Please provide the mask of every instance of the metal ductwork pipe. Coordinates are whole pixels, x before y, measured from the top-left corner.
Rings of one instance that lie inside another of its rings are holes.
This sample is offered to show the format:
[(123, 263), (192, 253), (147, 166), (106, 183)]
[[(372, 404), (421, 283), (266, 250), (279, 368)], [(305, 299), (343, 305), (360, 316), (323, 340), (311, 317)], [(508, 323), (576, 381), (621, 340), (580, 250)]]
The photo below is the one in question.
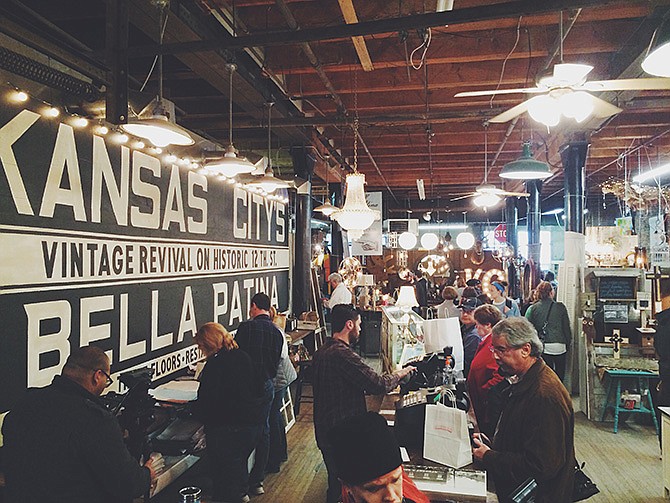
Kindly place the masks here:
[(14, 74), (67, 93), (73, 96), (80, 97), (89, 102), (94, 102), (102, 97), (101, 91), (92, 84), (74, 77), (65, 73), (38, 62), (5, 48), (0, 48), (0, 68)]
[(565, 224), (565, 230), (584, 234), (585, 230), (584, 214), (585, 202), (585, 165), (589, 144), (586, 140), (582, 140), (569, 143), (563, 146), (560, 152), (562, 163), (564, 170), (564, 207), (566, 219)]

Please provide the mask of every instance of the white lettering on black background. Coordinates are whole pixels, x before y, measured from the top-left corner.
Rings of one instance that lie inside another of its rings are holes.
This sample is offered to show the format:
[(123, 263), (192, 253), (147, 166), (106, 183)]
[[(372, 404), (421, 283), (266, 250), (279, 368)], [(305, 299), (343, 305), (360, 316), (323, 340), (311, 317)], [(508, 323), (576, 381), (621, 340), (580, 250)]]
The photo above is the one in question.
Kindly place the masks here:
[(155, 369), (157, 379), (169, 375), (201, 357), (191, 341), (199, 325), (216, 320), (231, 330), (247, 318), (250, 300), (256, 292), (266, 292), (280, 309), (287, 309), (289, 255), (287, 243), (287, 208), (283, 203), (265, 198), (175, 164), (163, 164), (159, 158), (41, 116), (33, 111), (7, 108), (0, 107), (0, 303), (0, 411), (6, 410), (25, 386), (44, 386), (59, 372), (72, 348), (94, 343), (104, 349), (111, 358), (114, 373), (149, 365)]

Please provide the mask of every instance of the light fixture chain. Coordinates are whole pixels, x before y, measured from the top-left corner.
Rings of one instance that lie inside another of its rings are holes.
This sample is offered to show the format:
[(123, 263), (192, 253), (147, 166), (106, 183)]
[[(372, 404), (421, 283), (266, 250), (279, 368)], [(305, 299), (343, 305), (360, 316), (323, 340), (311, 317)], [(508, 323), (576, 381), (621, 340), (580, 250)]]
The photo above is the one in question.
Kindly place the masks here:
[(235, 69), (235, 64), (229, 64), (230, 75), (229, 84), (229, 145), (233, 145), (232, 131), (233, 111), (232, 95), (233, 91), (233, 76)]
[(354, 71), (354, 121), (353, 125), (354, 139), (354, 164), (353, 168), (355, 173), (357, 173), (358, 147), (358, 130), (359, 126), (358, 103), (358, 95), (357, 91), (358, 83), (358, 73), (356, 69)]

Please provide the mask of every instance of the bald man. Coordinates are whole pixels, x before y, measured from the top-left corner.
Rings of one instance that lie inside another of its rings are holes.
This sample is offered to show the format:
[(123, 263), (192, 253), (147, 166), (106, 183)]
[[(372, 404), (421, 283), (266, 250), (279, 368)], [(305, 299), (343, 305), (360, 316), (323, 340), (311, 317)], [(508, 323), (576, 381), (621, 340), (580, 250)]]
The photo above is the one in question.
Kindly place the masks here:
[(6, 489), (7, 501), (14, 503), (38, 502), (43, 503), (121, 503), (143, 495), (149, 490), (155, 474), (151, 459), (143, 467), (130, 455), (123, 441), (121, 429), (115, 417), (107, 411), (99, 400), (99, 396), (112, 383), (109, 360), (101, 349), (91, 346), (73, 350), (68, 358), (60, 376), (56, 376), (50, 386), (42, 388), (31, 388), (7, 416), (3, 425)]

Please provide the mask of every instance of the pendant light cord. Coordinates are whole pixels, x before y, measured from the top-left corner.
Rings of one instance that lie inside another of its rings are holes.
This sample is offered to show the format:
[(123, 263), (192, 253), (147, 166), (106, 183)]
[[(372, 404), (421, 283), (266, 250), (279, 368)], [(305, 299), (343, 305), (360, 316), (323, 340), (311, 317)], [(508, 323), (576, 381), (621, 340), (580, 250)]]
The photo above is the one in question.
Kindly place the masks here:
[(358, 74), (357, 70), (354, 70), (354, 121), (353, 125), (354, 139), (354, 165), (353, 167), (354, 173), (358, 173), (357, 169), (358, 151), (358, 130), (359, 126), (358, 103), (358, 95), (357, 91), (358, 81)]
[(229, 64), (230, 77), (229, 82), (229, 145), (233, 146), (233, 135), (232, 131), (233, 117), (233, 103), (232, 99), (233, 87), (233, 76), (235, 69), (235, 64)]
[(266, 173), (268, 171), (272, 172), (271, 153), (271, 112), (274, 102), (269, 101), (267, 102), (268, 112), (268, 165), (266, 169)]

